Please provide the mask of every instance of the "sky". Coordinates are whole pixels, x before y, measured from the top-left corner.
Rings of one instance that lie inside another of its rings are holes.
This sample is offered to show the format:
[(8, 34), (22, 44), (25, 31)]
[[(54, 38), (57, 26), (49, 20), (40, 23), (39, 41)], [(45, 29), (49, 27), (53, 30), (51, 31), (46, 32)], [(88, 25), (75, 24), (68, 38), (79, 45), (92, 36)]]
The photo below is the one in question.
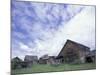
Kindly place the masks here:
[(11, 34), (12, 46), (12, 58), (17, 56), (23, 59), (25, 55), (32, 55), (40, 57), (46, 54), (50, 55), (51, 56), (57, 56), (61, 50), (67, 40), (69, 39), (73, 41), (77, 42), (86, 46), (90, 47), (91, 50), (95, 49), (95, 6), (77, 5), (68, 4), (52, 3), (30, 2), (16, 1), (12, 1), (11, 6), (11, 29), (12, 35)]

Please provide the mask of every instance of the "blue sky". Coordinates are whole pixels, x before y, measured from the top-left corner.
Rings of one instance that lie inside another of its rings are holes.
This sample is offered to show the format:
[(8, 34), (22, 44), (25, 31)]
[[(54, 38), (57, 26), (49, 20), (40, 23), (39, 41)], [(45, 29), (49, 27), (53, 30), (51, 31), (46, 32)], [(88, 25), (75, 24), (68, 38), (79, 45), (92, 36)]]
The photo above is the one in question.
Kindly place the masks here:
[(25, 55), (36, 55), (39, 57), (45, 54), (52, 55), (56, 55), (59, 53), (66, 41), (68, 39), (81, 43), (91, 48), (92, 49), (90, 50), (95, 49), (95, 7), (93, 6), (74, 5), (66, 4), (45, 3), (29, 2), (28, 2), (12, 1), (11, 8), (11, 13), (12, 21), (11, 19), (12, 25), (11, 24), (12, 36), (12, 57), (18, 56), (22, 58), (23, 59)]

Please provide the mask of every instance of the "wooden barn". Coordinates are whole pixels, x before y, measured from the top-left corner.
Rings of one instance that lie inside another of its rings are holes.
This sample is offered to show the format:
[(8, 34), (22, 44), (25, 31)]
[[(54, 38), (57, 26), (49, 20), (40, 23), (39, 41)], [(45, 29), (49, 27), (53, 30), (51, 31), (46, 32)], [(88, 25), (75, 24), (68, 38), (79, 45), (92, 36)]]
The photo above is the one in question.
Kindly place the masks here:
[(24, 59), (24, 61), (28, 62), (32, 62), (34, 64), (38, 62), (38, 57), (36, 56), (26, 55)]
[(85, 63), (86, 58), (87, 54), (91, 53), (90, 52), (90, 48), (88, 47), (73, 41), (69, 40), (68, 39), (61, 51), (58, 55), (56, 59), (59, 60), (60, 63)]
[(31, 65), (39, 63), (38, 62), (38, 57), (36, 56), (26, 55), (24, 59), (24, 63), (22, 64), (25, 64), (30, 67)]
[(40, 64), (47, 64), (49, 57), (47, 54), (45, 56), (44, 54), (41, 58), (40, 56), (39, 63)]
[(46, 54), (47, 55), (43, 55), (39, 60), (39, 63), (42, 64), (55, 64), (56, 58), (55, 56), (49, 56)]
[(56, 57), (54, 56), (49, 56), (48, 61), (47, 59), (47, 64), (56, 64)]
[(96, 50), (92, 50), (92, 52), (91, 50), (89, 54), (87, 54), (87, 55), (85, 59), (87, 60), (85, 61), (89, 63), (94, 62), (95, 64), (96, 60)]
[(13, 69), (17, 69), (22, 68), (21, 62), (22, 64), (23, 61), (18, 57), (16, 57), (12, 59), (11, 62), (11, 68)]

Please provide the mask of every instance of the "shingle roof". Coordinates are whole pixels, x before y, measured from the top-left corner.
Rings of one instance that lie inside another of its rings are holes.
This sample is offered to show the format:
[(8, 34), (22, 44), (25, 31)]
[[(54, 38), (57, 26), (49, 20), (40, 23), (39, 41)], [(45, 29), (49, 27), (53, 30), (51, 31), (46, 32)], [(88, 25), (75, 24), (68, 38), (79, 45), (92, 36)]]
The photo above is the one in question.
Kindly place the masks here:
[(68, 39), (67, 41), (58, 55), (58, 56), (63, 52), (64, 52), (65, 47), (67, 47), (67, 46), (70, 42), (80, 48), (87, 48), (82, 50), (87, 51), (91, 50), (90, 49), (90, 48), (86, 46), (76, 42), (72, 41)]
[(24, 59), (24, 61), (29, 61), (38, 60), (38, 57), (36, 56), (26, 55)]

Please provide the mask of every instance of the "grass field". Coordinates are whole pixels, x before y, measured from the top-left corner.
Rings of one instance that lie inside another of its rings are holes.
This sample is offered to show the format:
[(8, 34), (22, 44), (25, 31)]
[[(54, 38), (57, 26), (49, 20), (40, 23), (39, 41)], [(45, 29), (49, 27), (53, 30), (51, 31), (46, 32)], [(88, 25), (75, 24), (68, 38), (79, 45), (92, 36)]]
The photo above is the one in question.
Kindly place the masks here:
[(48, 64), (44, 65), (40, 64), (42, 65), (34, 65), (30, 68), (26, 68), (20, 69), (12, 70), (12, 75), (21, 74), (25, 74), (34, 73), (38, 73), (51, 72), (65, 71), (70, 71), (79, 70), (83, 70), (96, 69), (96, 64), (94, 63), (90, 63), (86, 64), (61, 64), (56, 66), (50, 65), (46, 65)]

